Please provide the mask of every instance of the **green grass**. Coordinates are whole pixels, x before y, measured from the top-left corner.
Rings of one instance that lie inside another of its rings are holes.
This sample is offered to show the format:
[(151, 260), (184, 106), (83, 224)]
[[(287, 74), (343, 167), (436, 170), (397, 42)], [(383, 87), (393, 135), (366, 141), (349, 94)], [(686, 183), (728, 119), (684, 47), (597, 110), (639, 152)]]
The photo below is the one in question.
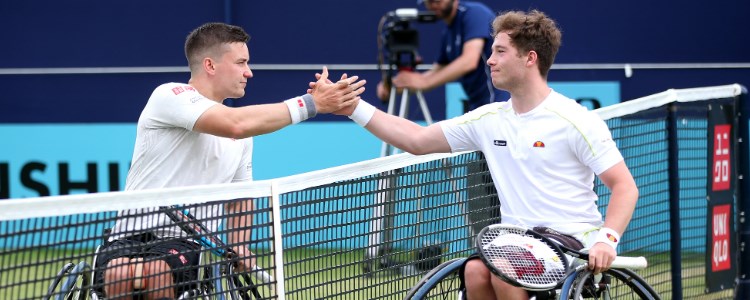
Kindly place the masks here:
[[(386, 271), (379, 272), (372, 276), (365, 276), (362, 267), (363, 251), (331, 250), (287, 250), (284, 255), (287, 298), (292, 299), (400, 299), (406, 291), (419, 279), (419, 275), (404, 276)], [(68, 262), (76, 263), (82, 260), (91, 263), (93, 250), (68, 251), (45, 249), (36, 249), (27, 251), (3, 252), (0, 258), (0, 299), (38, 299), (43, 297), (58, 271)], [(261, 267), (270, 268), (272, 256), (262, 251), (256, 251), (259, 256), (258, 263)], [(397, 260), (408, 261), (409, 254), (402, 254)], [(269, 295), (273, 293), (262, 287), (260, 292)]]
[[(368, 274), (362, 270), (365, 264), (364, 251), (337, 250), (333, 251), (312, 250), (284, 252), (287, 299), (401, 299), (406, 291), (418, 281), (419, 275), (404, 276), (397, 271), (391, 270), (382, 270)], [(403, 261), (410, 261), (408, 254), (395, 257), (394, 260)]]
[[(366, 262), (363, 250), (329, 249), (296, 249), (284, 251), (285, 292), (288, 299), (401, 299), (407, 290), (419, 280), (421, 274), (403, 274), (383, 269), (367, 275), (362, 268)], [(0, 299), (38, 299), (42, 297), (58, 271), (68, 262), (76, 263), (82, 260), (91, 263), (93, 250), (72, 251), (48, 249), (36, 249), (24, 251), (4, 251), (0, 256)], [(704, 258), (702, 254), (684, 254), (682, 264), (683, 299), (732, 299), (732, 289), (710, 294), (705, 294)], [(649, 268), (637, 272), (665, 299), (672, 299), (672, 289), (669, 253), (627, 253), (628, 256), (644, 255), (648, 258)], [(273, 268), (272, 255), (266, 251), (256, 251), (259, 255), (258, 264), (262, 267)], [(413, 256), (410, 252), (394, 253), (393, 260), (409, 262)], [(262, 287), (261, 292), (268, 296), (273, 293)], [(444, 261), (453, 257), (445, 257)]]
[(38, 299), (44, 296), (50, 284), (63, 266), (68, 262), (77, 263), (82, 260), (91, 261), (86, 255), (94, 252), (92, 250), (80, 250), (76, 251), (41, 248), (37, 249), (22, 251), (3, 251), (0, 257), (0, 299)]
[[(708, 300), (727, 299), (733, 299), (733, 288), (709, 294), (705, 293), (705, 256), (701, 253), (683, 253), (681, 266), (682, 270), (682, 295), (683, 299), (704, 299)], [(670, 253), (626, 253), (627, 256), (646, 256), (650, 266), (646, 269), (637, 271), (638, 274), (646, 280), (659, 294), (664, 299), (672, 299), (672, 281)]]

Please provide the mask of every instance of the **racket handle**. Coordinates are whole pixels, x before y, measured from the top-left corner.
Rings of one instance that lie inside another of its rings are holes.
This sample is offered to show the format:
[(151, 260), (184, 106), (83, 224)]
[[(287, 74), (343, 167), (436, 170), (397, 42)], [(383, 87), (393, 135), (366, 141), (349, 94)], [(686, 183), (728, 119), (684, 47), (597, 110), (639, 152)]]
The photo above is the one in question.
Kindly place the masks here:
[(261, 269), (256, 265), (255, 264), (252, 268), (252, 272), (251, 272), (254, 277), (263, 284), (268, 284), (269, 289), (274, 290), (275, 288), (273, 285), (274, 279), (270, 274)]
[(617, 256), (612, 263), (611, 268), (624, 268), (637, 270), (641, 269), (645, 269), (648, 265), (648, 263), (645, 257), (631, 257)]

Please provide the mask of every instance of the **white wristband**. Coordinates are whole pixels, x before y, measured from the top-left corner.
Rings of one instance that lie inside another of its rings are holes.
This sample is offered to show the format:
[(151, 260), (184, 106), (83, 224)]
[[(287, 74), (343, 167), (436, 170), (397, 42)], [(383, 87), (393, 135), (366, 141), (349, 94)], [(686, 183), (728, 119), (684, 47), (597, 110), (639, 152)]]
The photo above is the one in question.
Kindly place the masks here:
[(288, 108), (291, 118), (292, 124), (296, 124), (300, 122), (304, 121), (315, 116), (317, 112), (313, 98), (311, 94), (305, 94), (305, 95), (287, 100), (284, 101)]
[(606, 244), (609, 245), (615, 249), (616, 249), (617, 246), (620, 240), (620, 235), (614, 230), (610, 228), (604, 227), (602, 227), (599, 231), (597, 236), (595, 242), (601, 242)]
[(358, 124), (363, 127), (367, 125), (375, 113), (377, 109), (372, 105), (362, 100), (360, 100), (357, 106), (349, 117), (351, 119)]

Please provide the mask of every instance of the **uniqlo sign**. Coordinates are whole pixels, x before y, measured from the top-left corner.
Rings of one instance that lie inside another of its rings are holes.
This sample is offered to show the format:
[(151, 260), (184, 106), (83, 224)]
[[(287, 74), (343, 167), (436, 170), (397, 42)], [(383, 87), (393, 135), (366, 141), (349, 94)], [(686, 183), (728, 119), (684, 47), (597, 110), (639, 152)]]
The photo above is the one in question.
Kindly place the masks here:
[(737, 273), (737, 234), (734, 222), (736, 215), (736, 210), (734, 200), (739, 197), (737, 189), (737, 142), (734, 132), (737, 128), (737, 123), (732, 122), (735, 118), (735, 107), (733, 102), (723, 102), (709, 105), (708, 112), (706, 159), (706, 197), (707, 201), (705, 225), (705, 271), (706, 293), (717, 292), (734, 286)]
[(724, 124), (722, 125), (716, 125), (714, 130), (713, 169), (713, 179), (712, 190), (714, 191), (727, 190), (730, 188), (731, 171), (730, 156), (730, 139), (731, 125)]
[(731, 230), (729, 220), (730, 216), (730, 207), (729, 203), (724, 205), (718, 205), (713, 208), (712, 219), (712, 244), (711, 267), (712, 272), (726, 270), (731, 268), (730, 239), (729, 230)]

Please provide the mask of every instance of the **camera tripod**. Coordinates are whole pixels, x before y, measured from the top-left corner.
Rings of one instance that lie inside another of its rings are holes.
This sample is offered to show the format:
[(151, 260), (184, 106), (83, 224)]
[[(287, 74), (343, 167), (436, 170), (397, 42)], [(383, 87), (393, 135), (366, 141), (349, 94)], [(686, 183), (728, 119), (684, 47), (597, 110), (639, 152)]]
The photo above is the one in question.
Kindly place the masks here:
[[(416, 274), (416, 272), (427, 270), (433, 267), (432, 262), (440, 262), (441, 249), (438, 241), (432, 241), (419, 245), (412, 245), (412, 249), (417, 249), (415, 263), (401, 261), (404, 257), (399, 257), (399, 253), (403, 253), (405, 249), (397, 249), (394, 244), (395, 215), (398, 213), (396, 207), (396, 196), (392, 187), (398, 187), (397, 178), (402, 170), (392, 170), (383, 174), (384, 178), (378, 180), (378, 192), (375, 199), (376, 205), (373, 209), (373, 219), (371, 223), (371, 233), (368, 242), (370, 246), (365, 254), (366, 260), (363, 266), (363, 270), (368, 277), (377, 276), (376, 274), (387, 275), (400, 275), (404, 276)], [(427, 125), (433, 124), (433, 120), (425, 98), (421, 90), (412, 91), (405, 89), (398, 95), (398, 89), (391, 82), (390, 76), (387, 81), (391, 84), (387, 112), (394, 116), (398, 98), (400, 98), (398, 116), (402, 118), (408, 118), (409, 114), (410, 102), (413, 96), (416, 98)], [(383, 141), (381, 149), (381, 157), (397, 154), (397, 148)], [(415, 236), (420, 236), (422, 216), (418, 213), (416, 222)], [(414, 67), (399, 67), (396, 63), (390, 70), (414, 70)], [(417, 206), (422, 207), (422, 200), (419, 198)]]

